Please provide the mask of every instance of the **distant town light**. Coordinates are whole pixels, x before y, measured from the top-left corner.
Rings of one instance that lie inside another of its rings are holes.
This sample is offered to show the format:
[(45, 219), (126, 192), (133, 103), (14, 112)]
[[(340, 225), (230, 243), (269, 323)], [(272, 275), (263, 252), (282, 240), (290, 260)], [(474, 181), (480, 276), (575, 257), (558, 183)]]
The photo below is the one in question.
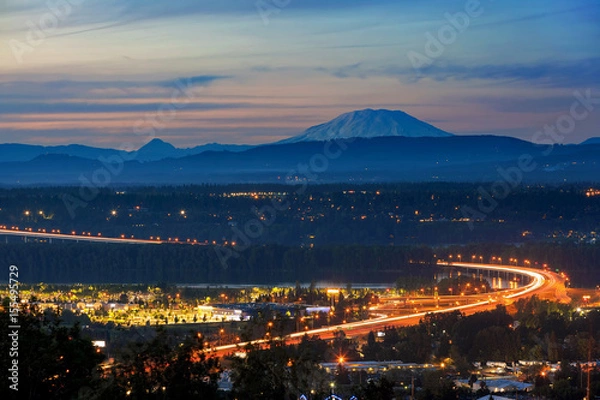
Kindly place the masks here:
[(587, 197), (591, 197), (600, 196), (600, 189), (597, 189), (591, 188), (586, 191), (586, 195)]

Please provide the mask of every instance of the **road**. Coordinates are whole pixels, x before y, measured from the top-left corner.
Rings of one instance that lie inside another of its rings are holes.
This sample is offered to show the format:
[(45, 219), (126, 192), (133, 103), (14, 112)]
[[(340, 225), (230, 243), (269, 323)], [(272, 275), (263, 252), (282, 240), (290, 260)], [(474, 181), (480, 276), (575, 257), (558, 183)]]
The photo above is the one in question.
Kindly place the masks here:
[[(467, 263), (450, 263), (438, 262), (438, 265), (456, 268), (483, 269), (487, 270), (528, 276), (531, 280), (528, 284), (520, 288), (494, 292), (495, 298), (491, 294), (481, 294), (469, 296), (439, 296), (440, 304), (447, 303), (454, 303), (445, 306), (433, 307), (417, 312), (401, 315), (383, 316), (367, 320), (342, 324), (292, 333), (283, 338), (287, 344), (297, 344), (304, 335), (317, 336), (324, 340), (332, 339), (339, 330), (343, 330), (347, 337), (354, 337), (366, 335), (371, 331), (382, 329), (387, 326), (399, 327), (417, 324), (421, 318), (430, 313), (441, 313), (455, 311), (460, 311), (466, 314), (470, 314), (495, 308), (499, 304), (509, 304), (517, 299), (530, 297), (536, 295), (542, 298), (550, 298), (564, 302), (570, 302), (564, 286), (565, 277), (549, 271), (510, 265)], [(214, 356), (222, 357), (237, 351), (248, 344), (261, 345), (268, 343), (264, 338), (255, 341), (219, 346), (211, 349), (210, 354)], [(459, 298), (458, 305), (452, 300), (448, 301), (448, 297)]]
[(53, 240), (52, 239), (58, 240), (94, 242), (113, 243), (142, 244), (161, 244), (165, 241), (155, 240), (149, 240), (129, 238), (115, 238), (99, 236), (70, 234), (37, 232), (33, 232), (22, 230), (0, 229), (0, 236), (14, 236), (28, 238)]
[(469, 263), (449, 263), (438, 262), (438, 265), (445, 266), (469, 268), (470, 269), (483, 269), (520, 275), (526, 275), (531, 278), (531, 282), (527, 285), (517, 290), (513, 290), (507, 291), (506, 299), (514, 299), (536, 295), (541, 298), (546, 298), (556, 300), (565, 303), (570, 302), (570, 298), (567, 296), (565, 286), (566, 276), (546, 270), (510, 265), (489, 264)]

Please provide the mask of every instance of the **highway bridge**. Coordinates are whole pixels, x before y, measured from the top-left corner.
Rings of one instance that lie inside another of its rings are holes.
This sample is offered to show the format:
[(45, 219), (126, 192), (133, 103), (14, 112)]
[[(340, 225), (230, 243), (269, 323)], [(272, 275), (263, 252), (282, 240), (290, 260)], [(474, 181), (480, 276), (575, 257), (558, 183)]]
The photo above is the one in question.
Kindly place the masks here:
[[(506, 305), (521, 298), (526, 298), (536, 295), (542, 298), (551, 298), (563, 302), (571, 301), (566, 294), (564, 276), (550, 271), (512, 265), (453, 262), (438, 261), (438, 265), (442, 267), (476, 269), (527, 276), (530, 282), (521, 287), (498, 291), (491, 293), (482, 293), (466, 296), (460, 296), (463, 301), (447, 301), (445, 306), (431, 306), (431, 308), (416, 312), (410, 312), (403, 315), (386, 315), (366, 320), (295, 332), (278, 339), (290, 344), (297, 344), (304, 335), (317, 336), (325, 340), (333, 338), (338, 331), (343, 330), (347, 337), (354, 337), (367, 335), (371, 331), (391, 326), (399, 327), (417, 324), (426, 314), (459, 311), (468, 314), (493, 309), (499, 304)], [(212, 355), (221, 357), (239, 351), (248, 344), (261, 345), (268, 343), (266, 338), (253, 341), (219, 346), (209, 350)], [(457, 298), (458, 296), (440, 296), (441, 303), (445, 297), (452, 297)]]
[(9, 237), (21, 237), (26, 241), (30, 239), (34, 240), (61, 241), (90, 242), (103, 243), (115, 243), (138, 244), (160, 244), (165, 243), (165, 241), (157, 240), (150, 240), (130, 238), (123, 236), (119, 238), (110, 237), (88, 234), (89, 235), (79, 234), (51, 233), (45, 232), (36, 232), (24, 230), (10, 229), (0, 229), (0, 236)]

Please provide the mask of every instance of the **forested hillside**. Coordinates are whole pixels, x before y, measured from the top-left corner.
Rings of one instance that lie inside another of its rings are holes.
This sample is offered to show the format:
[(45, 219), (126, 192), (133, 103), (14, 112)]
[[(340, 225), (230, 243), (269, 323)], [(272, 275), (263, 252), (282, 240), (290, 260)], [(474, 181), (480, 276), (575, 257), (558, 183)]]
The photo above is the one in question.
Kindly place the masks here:
[(600, 281), (600, 245), (561, 245), (540, 243), (520, 246), (489, 244), (435, 248), (425, 247), (341, 245), (306, 247), (292, 247), (276, 245), (253, 246), (238, 250), (234, 247), (165, 244), (159, 245), (132, 245), (88, 243), (11, 243), (0, 245), (0, 263), (4, 265), (17, 264), (19, 268), (21, 282), (70, 283), (74, 282), (93, 283), (155, 283), (159, 282), (182, 283), (266, 283), (331, 281), (343, 284), (350, 282), (393, 283), (400, 277), (421, 275), (433, 279), (435, 259), (460, 254), (465, 262), (473, 255), (483, 255), (486, 262), (493, 255), (507, 259), (531, 260), (533, 266), (547, 263), (552, 268), (567, 272), (575, 285), (584, 286)]
[[(252, 245), (267, 244), (298, 245), (360, 244), (399, 245), (440, 245), (476, 242), (589, 241), (597, 237), (600, 230), (600, 196), (590, 196), (589, 185), (535, 186), (518, 186), (505, 195), (494, 195), (493, 184), (417, 183), (407, 184), (358, 185), (354, 184), (306, 186), (296, 185), (253, 185), (201, 186), (98, 189), (73, 187), (0, 190), (0, 225), (50, 231), (59, 229), (62, 233), (85, 232), (94, 235), (146, 238), (152, 237), (188, 239), (220, 244), (226, 241), (250, 241)], [(255, 235), (248, 232), (253, 228), (259, 232)]]

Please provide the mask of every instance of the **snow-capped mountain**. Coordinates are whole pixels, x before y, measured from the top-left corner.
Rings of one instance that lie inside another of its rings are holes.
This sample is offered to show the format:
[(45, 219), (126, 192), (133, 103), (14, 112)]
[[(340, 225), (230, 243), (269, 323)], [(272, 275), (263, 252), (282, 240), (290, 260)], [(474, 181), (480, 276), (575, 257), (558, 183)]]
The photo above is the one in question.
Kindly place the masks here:
[(301, 134), (279, 142), (280, 143), (290, 143), (314, 141), (325, 141), (334, 139), (355, 137), (368, 138), (390, 136), (415, 137), (448, 137), (453, 135), (400, 111), (366, 109), (343, 114), (326, 123), (314, 126), (308, 129)]

